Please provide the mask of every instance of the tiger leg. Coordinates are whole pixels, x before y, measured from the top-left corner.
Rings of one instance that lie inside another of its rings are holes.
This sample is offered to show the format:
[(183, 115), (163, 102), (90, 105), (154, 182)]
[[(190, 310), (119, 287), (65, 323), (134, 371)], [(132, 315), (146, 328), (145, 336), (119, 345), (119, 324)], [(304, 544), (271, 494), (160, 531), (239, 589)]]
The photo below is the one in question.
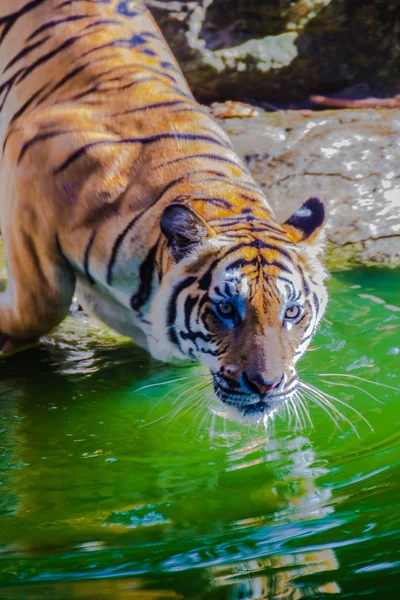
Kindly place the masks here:
[[(41, 255), (31, 232), (25, 230), (11, 239), (6, 239), (5, 244), (8, 279), (6, 291), (0, 293), (0, 353), (10, 353), (32, 345), (43, 335), (47, 333), (62, 321), (68, 313), (75, 287), (75, 277), (72, 270), (63, 260), (57, 247), (52, 248), (50, 243), (47, 256)], [(55, 255), (50, 258), (51, 253)]]
[(0, 353), (10, 353), (31, 345), (61, 322), (68, 312), (75, 288), (75, 275), (73, 269), (67, 262), (62, 253), (55, 230), (56, 223), (52, 217), (52, 201), (45, 187), (38, 178), (33, 178), (29, 168), (21, 172), (13, 168), (8, 156), (4, 158), (0, 175), (0, 216), (8, 276), (7, 288), (0, 293)]

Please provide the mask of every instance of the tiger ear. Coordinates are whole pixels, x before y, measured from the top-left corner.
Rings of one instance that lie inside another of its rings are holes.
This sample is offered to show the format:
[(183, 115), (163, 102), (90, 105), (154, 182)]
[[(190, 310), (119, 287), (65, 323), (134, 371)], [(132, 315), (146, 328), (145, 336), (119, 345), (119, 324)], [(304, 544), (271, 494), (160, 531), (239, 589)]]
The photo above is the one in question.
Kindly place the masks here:
[(185, 205), (176, 203), (171, 203), (163, 212), (160, 223), (162, 233), (166, 236), (170, 253), (174, 259), (178, 262), (188, 255), (213, 232), (203, 218)]
[(310, 198), (285, 221), (282, 225), (291, 238), (296, 242), (300, 242), (305, 241), (310, 244), (316, 240), (320, 232), (325, 219), (325, 211), (324, 204), (317, 198)]

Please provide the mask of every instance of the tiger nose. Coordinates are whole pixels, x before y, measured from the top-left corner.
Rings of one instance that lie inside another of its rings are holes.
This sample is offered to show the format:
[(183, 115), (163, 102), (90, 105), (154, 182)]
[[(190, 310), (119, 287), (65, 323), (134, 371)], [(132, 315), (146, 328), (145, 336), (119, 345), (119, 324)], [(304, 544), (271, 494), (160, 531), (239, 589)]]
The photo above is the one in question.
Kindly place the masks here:
[(261, 376), (257, 374), (254, 375), (243, 372), (242, 377), (244, 383), (247, 388), (253, 393), (260, 395), (264, 395), (280, 385), (282, 381), (284, 376), (283, 374), (279, 376), (272, 380), (266, 380)]

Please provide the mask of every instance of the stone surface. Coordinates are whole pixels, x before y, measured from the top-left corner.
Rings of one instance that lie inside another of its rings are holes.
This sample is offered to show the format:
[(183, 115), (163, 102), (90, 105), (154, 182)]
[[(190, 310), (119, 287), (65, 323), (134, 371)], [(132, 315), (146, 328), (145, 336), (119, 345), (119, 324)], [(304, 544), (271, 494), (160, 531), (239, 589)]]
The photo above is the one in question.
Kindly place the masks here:
[(355, 264), (400, 266), (400, 110), (346, 110), (302, 113), (298, 111), (281, 111), (244, 119), (226, 119), (221, 121), (230, 135), (236, 149), (244, 158), (256, 180), (261, 184), (279, 220), (283, 221), (308, 197), (319, 196), (324, 202), (328, 213), (327, 234), (329, 245), (329, 261), (334, 267)]
[(316, 93), (330, 93), (364, 83), (365, 95), (389, 95), (400, 91), (400, 0), (146, 0), (175, 54), (195, 94), (203, 101), (234, 99), (284, 103), (301, 101)]

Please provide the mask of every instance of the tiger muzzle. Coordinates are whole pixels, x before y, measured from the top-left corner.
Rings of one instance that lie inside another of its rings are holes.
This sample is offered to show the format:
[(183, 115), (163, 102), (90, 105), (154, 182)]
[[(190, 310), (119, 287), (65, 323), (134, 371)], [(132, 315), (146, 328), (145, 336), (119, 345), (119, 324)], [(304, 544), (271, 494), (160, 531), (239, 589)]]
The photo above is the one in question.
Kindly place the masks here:
[(284, 379), (283, 374), (273, 380), (266, 380), (259, 375), (255, 375), (251, 377), (244, 371), (237, 380), (218, 373), (213, 373), (214, 387), (215, 391), (219, 399), (226, 404), (236, 407), (245, 413), (251, 412), (263, 412), (269, 408), (272, 403), (281, 397), (279, 390), (283, 383)]

